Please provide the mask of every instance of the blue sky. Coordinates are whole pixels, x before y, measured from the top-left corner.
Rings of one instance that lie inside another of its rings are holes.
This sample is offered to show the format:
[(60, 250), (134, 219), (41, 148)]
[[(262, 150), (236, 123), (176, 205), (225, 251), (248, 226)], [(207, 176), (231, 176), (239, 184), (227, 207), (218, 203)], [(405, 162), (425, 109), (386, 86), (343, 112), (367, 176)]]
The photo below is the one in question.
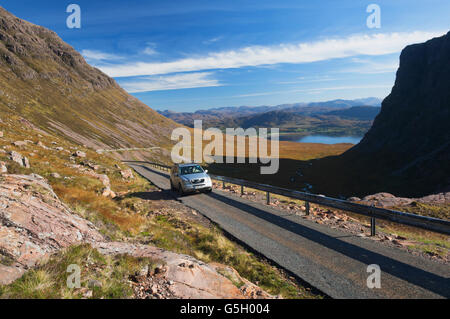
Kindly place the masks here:
[[(450, 0), (347, 1), (268, 1), (170, 0), (166, 1), (78, 0), (67, 1), (55, 0), (5, 0), (0, 4), (19, 17), (54, 30), (67, 42), (83, 54), (88, 62), (116, 79), (120, 85), (154, 109), (169, 109), (177, 111), (190, 111), (222, 106), (263, 105), (329, 100), (340, 98), (349, 99), (373, 96), (382, 98), (389, 94), (394, 82), (400, 51), (407, 44), (421, 42), (449, 31)], [(69, 29), (66, 25), (66, 8), (71, 2), (81, 6), (81, 29)], [(381, 7), (381, 28), (368, 29), (366, 8), (371, 2)]]

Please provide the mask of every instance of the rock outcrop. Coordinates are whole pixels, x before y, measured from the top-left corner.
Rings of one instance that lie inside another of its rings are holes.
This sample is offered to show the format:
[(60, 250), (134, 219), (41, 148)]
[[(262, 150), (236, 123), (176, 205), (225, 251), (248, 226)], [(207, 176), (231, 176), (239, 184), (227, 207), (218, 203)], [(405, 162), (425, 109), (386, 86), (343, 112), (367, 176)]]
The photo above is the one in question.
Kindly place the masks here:
[(351, 201), (358, 202), (365, 205), (381, 207), (387, 208), (397, 206), (402, 206), (409, 205), (415, 202), (434, 205), (450, 204), (450, 192), (440, 193), (426, 196), (419, 198), (415, 198), (397, 197), (392, 194), (384, 192), (366, 196), (362, 199), (354, 197), (348, 199)]
[(124, 170), (120, 171), (120, 173), (122, 177), (122, 178), (127, 179), (133, 179), (134, 177), (133, 173), (131, 169), (126, 169), (128, 170)]
[(72, 155), (75, 157), (85, 158), (86, 157), (86, 153), (78, 150), (79, 151), (77, 151)]
[(0, 285), (8, 284), (20, 277), (28, 270), (37, 265), (39, 261), (63, 248), (80, 243), (89, 243), (101, 253), (106, 255), (127, 254), (137, 257), (146, 257), (162, 261), (165, 265), (156, 273), (145, 272), (141, 274), (141, 281), (144, 285), (150, 280), (155, 291), (153, 297), (164, 298), (168, 296), (160, 294), (160, 290), (165, 289), (171, 298), (195, 299), (204, 298), (274, 298), (261, 289), (243, 278), (232, 268), (219, 264), (207, 264), (187, 255), (178, 254), (152, 246), (125, 242), (107, 242), (97, 230), (93, 224), (72, 213), (57, 197), (45, 179), (37, 175), (0, 175)]
[(17, 152), (13, 151), (11, 152), (10, 153), (10, 159), (20, 165), (21, 167), (30, 168), (30, 164), (28, 158), (24, 156)]
[(102, 241), (103, 237), (91, 223), (71, 213), (65, 205), (61, 203), (45, 179), (37, 175), (1, 175), (0, 180), (0, 257), (8, 262), (0, 263), (0, 284), (7, 284), (20, 277), (23, 273), (45, 257), (60, 249), (77, 243)]
[[(153, 284), (150, 288), (150, 293), (157, 296), (161, 286), (169, 291), (171, 298), (194, 299), (225, 299), (262, 298), (274, 298), (258, 287), (239, 276), (235, 270), (229, 267), (219, 264), (207, 264), (187, 255), (178, 254), (154, 247), (146, 245), (114, 242), (115, 243), (100, 243), (93, 245), (103, 254), (128, 254), (135, 257), (149, 257), (155, 259), (162, 260), (165, 265), (161, 267), (157, 274), (141, 274), (145, 277), (150, 275), (157, 276), (159, 280), (157, 285)], [(223, 275), (218, 272), (230, 274), (227, 276)], [(167, 285), (162, 284), (161, 281), (168, 283)], [(238, 289), (236, 282), (241, 285)]]

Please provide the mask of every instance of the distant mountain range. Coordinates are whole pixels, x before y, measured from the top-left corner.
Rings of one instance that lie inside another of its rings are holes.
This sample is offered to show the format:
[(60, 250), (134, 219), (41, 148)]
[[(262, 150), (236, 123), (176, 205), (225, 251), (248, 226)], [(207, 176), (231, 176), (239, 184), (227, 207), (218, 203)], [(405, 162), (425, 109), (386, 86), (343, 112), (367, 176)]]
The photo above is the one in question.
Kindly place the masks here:
[(229, 127), (240, 127), (244, 128), (255, 127), (278, 127), (282, 133), (302, 134), (359, 135), (363, 135), (370, 127), (379, 110), (380, 100), (375, 98), (352, 100), (337, 100), (321, 102), (286, 104), (275, 106), (265, 106), (251, 107), (247, 106), (215, 108), (207, 110), (200, 110), (192, 113), (186, 112), (159, 111), (159, 113), (181, 124), (192, 127), (195, 120), (202, 120), (204, 127), (216, 127), (222, 129)]
[(380, 107), (382, 100), (374, 97), (370, 97), (368, 98), (349, 100), (344, 100), (340, 99), (328, 101), (320, 102), (302, 103), (284, 104), (273, 106), (253, 106), (223, 107), (213, 108), (205, 110), (198, 110), (194, 112), (174, 112), (169, 110), (157, 111), (161, 114), (168, 117), (179, 118), (191, 116), (193, 118), (200, 115), (217, 116), (234, 116), (238, 115), (243, 116), (270, 112), (275, 111), (304, 112), (307, 114), (322, 112), (333, 109), (341, 109), (364, 105), (365, 106), (371, 106)]

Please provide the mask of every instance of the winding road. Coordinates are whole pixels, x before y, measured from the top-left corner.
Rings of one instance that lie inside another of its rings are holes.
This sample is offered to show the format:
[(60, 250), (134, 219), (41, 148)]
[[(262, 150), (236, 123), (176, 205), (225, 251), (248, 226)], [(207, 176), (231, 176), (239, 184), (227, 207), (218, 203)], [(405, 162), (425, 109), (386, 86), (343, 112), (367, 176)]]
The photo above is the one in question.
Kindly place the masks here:
[[(183, 204), (196, 210), (214, 222), (231, 235), (332, 298), (450, 298), (450, 266), (412, 255), (400, 249), (386, 246), (366, 238), (356, 236), (322, 225), (265, 205), (254, 202), (215, 189), (211, 194), (196, 194), (179, 197), (174, 193)], [(127, 162), (127, 164), (158, 187), (170, 193), (169, 179), (167, 174), (140, 163)], [(381, 272), (381, 288), (367, 288), (368, 266), (373, 264), (379, 265)]]

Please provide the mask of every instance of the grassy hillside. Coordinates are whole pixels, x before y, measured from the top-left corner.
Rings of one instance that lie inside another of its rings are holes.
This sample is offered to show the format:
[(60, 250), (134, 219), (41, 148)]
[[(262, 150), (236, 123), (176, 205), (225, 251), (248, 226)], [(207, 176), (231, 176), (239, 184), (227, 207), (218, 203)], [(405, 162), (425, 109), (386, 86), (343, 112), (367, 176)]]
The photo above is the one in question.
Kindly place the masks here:
[(130, 147), (169, 146), (170, 131), (176, 126), (174, 122), (162, 116), (128, 94), (117, 85), (115, 81), (96, 69), (88, 65), (80, 54), (58, 37), (54, 32), (19, 19), (0, 7), (0, 110), (9, 114), (19, 115), (44, 131), (61, 136), (79, 144), (101, 149)]

